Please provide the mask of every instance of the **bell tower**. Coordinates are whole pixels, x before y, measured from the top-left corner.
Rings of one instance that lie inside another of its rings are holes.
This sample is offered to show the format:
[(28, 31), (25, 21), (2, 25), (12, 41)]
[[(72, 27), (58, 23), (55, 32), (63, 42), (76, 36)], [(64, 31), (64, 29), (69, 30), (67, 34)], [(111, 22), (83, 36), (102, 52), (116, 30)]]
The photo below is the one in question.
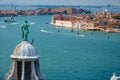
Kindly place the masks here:
[(15, 49), (13, 54), (10, 56), (12, 60), (11, 67), (8, 73), (6, 74), (5, 79), (6, 80), (45, 80), (45, 78), (43, 74), (41, 72), (39, 66), (40, 68), (39, 61), (39, 56), (38, 56), (36, 51), (34, 47), (29, 43), (27, 42), (29, 41), (22, 41), (21, 43), (17, 45)]
[(32, 44), (27, 41), (27, 37), (26, 40), (24, 38), (22, 42), (18, 44), (14, 50), (13, 54), (11, 55), (10, 56), (12, 60), (11, 66), (9, 71), (10, 72), (6, 73), (5, 78), (5, 80), (45, 80), (45, 76), (41, 73), (40, 68), (39, 60), (40, 56), (39, 57), (35, 48)]

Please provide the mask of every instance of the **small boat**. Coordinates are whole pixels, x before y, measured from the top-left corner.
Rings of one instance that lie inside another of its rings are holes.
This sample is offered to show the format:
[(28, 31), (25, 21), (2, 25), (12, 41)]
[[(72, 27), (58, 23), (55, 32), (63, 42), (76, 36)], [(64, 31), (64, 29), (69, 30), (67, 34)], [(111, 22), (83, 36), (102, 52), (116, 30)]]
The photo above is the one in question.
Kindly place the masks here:
[(47, 21), (44, 23), (49, 24), (49, 22)]
[(93, 33), (95, 32), (91, 32), (91, 35), (95, 34)]
[(71, 32), (73, 32), (73, 29), (71, 29)]
[(108, 34), (106, 37), (107, 38), (109, 38)]
[(17, 22), (15, 21), (13, 16), (7, 18), (3, 21), (6, 22)]
[(60, 32), (59, 28), (58, 31), (59, 32)]
[(78, 30), (77, 34), (79, 35), (80, 34)]

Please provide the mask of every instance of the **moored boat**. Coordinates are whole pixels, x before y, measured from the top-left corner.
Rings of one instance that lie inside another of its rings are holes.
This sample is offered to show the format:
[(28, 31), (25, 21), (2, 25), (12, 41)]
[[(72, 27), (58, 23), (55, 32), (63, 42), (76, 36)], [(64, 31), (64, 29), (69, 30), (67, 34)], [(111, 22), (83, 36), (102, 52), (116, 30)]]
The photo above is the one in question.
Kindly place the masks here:
[(7, 18), (3, 21), (6, 22), (17, 22), (15, 21), (13, 16)]

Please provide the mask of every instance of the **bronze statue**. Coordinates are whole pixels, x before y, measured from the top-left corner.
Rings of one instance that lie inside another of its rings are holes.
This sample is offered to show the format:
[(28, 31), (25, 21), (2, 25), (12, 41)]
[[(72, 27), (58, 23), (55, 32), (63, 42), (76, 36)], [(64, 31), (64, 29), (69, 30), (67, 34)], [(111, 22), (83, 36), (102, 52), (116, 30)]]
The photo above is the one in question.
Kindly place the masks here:
[(26, 22), (22, 24), (22, 28), (21, 29), (22, 33), (22, 37), (23, 41), (27, 41), (27, 38), (29, 33), (29, 29), (27, 28), (31, 25), (29, 25), (27, 20), (24, 21)]

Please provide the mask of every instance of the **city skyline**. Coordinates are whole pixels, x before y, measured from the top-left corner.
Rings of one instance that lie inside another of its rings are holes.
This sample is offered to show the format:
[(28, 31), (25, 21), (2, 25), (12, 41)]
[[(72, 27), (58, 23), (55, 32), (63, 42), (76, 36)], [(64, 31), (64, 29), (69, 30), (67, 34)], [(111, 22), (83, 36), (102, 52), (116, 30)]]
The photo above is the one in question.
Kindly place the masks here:
[(21, 4), (26, 5), (99, 5), (97, 6), (102, 5), (106, 5), (110, 4), (111, 5), (115, 5), (120, 6), (119, 2), (120, 4), (120, 0), (98, 0), (100, 1), (92, 0), (87, 1), (89, 0), (29, 0), (31, 1), (25, 0), (19, 0), (21, 1), (15, 0), (0, 0), (0, 4), (18, 4), (23, 5)]

